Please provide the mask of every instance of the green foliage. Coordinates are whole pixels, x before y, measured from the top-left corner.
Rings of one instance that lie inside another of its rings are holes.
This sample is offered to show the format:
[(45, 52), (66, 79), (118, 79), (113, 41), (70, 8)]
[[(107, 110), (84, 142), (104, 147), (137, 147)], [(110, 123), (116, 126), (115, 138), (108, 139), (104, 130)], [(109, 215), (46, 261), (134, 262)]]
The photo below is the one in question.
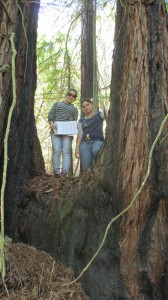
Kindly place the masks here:
[(168, 13), (168, 0), (165, 0), (165, 4), (167, 13)]
[(64, 91), (65, 87), (61, 85), (64, 81), (66, 87), (66, 81), (61, 79), (61, 74), (64, 78), (68, 78), (68, 74), (66, 73), (67, 67), (67, 61), (64, 61), (64, 57), (63, 52), (65, 52), (65, 36), (60, 34), (58, 34), (54, 40), (47, 41), (45, 37), (43, 36), (37, 45), (38, 68), (38, 82), (40, 85), (39, 79), (43, 81), (43, 88), (45, 82), (45, 90), (48, 91), (56, 91), (58, 88)]
[[(37, 62), (38, 84), (36, 94), (36, 107), (40, 106), (39, 104), (43, 102), (43, 106), (44, 112), (46, 107), (46, 114), (48, 114), (49, 107), (56, 101), (64, 100), (63, 99), (69, 87), (73, 87), (79, 90), (80, 75), (78, 66), (74, 56), (74, 49), (70, 49), (65, 50), (66, 35), (64, 34), (58, 33), (54, 39), (47, 41), (46, 37), (43, 36), (37, 43), (37, 55), (38, 59)], [(69, 55), (65, 55), (66, 52)]]

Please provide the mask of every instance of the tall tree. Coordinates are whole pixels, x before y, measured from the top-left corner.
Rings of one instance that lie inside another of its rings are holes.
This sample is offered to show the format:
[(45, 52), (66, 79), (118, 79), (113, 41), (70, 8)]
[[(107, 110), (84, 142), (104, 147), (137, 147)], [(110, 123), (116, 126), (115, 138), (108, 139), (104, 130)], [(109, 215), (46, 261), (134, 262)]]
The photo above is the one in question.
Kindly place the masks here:
[[(164, 1), (156, 0), (148, 2), (135, 1), (129, 2), (117, 1), (117, 8), (114, 58), (112, 70), (111, 93), (111, 103), (104, 147), (93, 173), (86, 172), (79, 183), (56, 209), (52, 211), (52, 217), (46, 219), (47, 214), (46, 202), (37, 195), (40, 218), (36, 218), (37, 204), (37, 199), (29, 200), (23, 210), (19, 228), (20, 236), (25, 241), (47, 250), (67, 265), (73, 268), (77, 277), (95, 253), (103, 238), (107, 224), (112, 221), (112, 227), (108, 227), (108, 234), (101, 250), (81, 279), (84, 287), (93, 300), (116, 299), (160, 299), (164, 300), (168, 298), (167, 285), (168, 268), (166, 255), (168, 245), (167, 241), (168, 183), (167, 130), (168, 126), (167, 122), (155, 147), (154, 152), (150, 151), (157, 135), (161, 124), (167, 113), (168, 101), (168, 74), (167, 63), (168, 43), (167, 16)], [(127, 208), (127, 210), (113, 223), (114, 217)], [(136, 194), (137, 198), (132, 202)], [(147, 182), (144, 178), (148, 178)]]
[[(36, 50), (37, 28), (37, 24), (39, 4), (37, 0), (35, 3), (29, 2), (19, 3), (16, 1), (1, 1), (0, 5), (1, 21), (0, 19), (1, 40), (0, 44), (1, 54), (0, 63), (1, 67), (0, 78), (0, 100), (0, 159), (1, 163), (0, 168), (0, 177), (2, 180), (2, 174), (4, 170), (4, 140), (9, 112), (13, 99), (12, 89), (16, 90), (16, 103), (10, 126), (10, 131), (8, 141), (8, 157), (5, 158), (8, 162), (7, 173), (7, 179), (5, 193), (5, 217), (6, 233), (15, 239), (17, 235), (16, 231), (18, 218), (18, 208), (24, 197), (26, 192), (25, 186), (30, 177), (44, 171), (44, 164), (38, 139), (36, 129), (34, 115), (34, 96), (36, 85)], [(16, 58), (15, 71), (12, 68), (12, 53), (9, 39), (12, 33), (15, 35), (14, 44), (17, 53)], [(12, 81), (12, 72), (15, 73), (16, 85)]]
[[(107, 130), (107, 142), (102, 156), (103, 166), (101, 170), (103, 186), (109, 190), (115, 204), (123, 209), (129, 205), (144, 179), (147, 171), (148, 155), (159, 129), (161, 123), (168, 111), (167, 92), (168, 76), (166, 58), (168, 47), (167, 19), (164, 1), (155, 1), (151, 3), (137, 4), (133, 3), (129, 5), (118, 3), (118, 10), (116, 22), (114, 61), (112, 72), (112, 103), (109, 116), (109, 122)], [(167, 227), (167, 207), (168, 187), (167, 183), (168, 173), (167, 140), (159, 141), (154, 152), (148, 181), (134, 205), (122, 218), (120, 224), (119, 251), (121, 252), (120, 259), (120, 269), (124, 286), (131, 299), (167, 299), (166, 285), (167, 269), (167, 263), (164, 255), (167, 251), (167, 239), (166, 235)], [(166, 133), (166, 128), (161, 136), (164, 137)], [(107, 169), (111, 176), (106, 177)]]

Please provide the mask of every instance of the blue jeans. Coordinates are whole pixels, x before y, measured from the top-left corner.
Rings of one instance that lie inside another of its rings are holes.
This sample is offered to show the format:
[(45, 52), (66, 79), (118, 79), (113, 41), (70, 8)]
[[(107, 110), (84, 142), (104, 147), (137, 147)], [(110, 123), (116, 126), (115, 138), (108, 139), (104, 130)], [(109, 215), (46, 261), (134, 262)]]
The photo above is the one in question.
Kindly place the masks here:
[(82, 166), (82, 169), (83, 171), (87, 169), (92, 166), (93, 161), (96, 157), (96, 155), (100, 149), (103, 144), (103, 142), (99, 140), (95, 140), (97, 141), (92, 141), (88, 142), (84, 141), (81, 142), (79, 150), (80, 150), (80, 158)]
[[(72, 140), (72, 136), (60, 135), (55, 135), (53, 131), (51, 131), (51, 136), (53, 155), (52, 157), (53, 173), (59, 173), (57, 174), (64, 173), (68, 173), (70, 168), (71, 162), (71, 156)], [(61, 163), (62, 161), (62, 165)]]

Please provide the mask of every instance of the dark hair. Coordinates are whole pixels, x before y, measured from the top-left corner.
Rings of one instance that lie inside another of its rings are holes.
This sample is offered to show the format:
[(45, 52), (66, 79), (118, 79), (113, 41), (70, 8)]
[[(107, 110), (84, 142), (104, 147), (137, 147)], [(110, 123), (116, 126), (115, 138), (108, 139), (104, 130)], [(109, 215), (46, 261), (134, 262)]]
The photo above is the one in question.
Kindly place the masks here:
[(77, 97), (77, 92), (74, 88), (70, 88), (67, 93), (66, 95), (67, 97), (67, 95), (70, 91), (74, 91), (76, 94)]
[(93, 101), (89, 98), (83, 98), (81, 101), (81, 105), (82, 107), (82, 103), (85, 101), (91, 104), (93, 104)]

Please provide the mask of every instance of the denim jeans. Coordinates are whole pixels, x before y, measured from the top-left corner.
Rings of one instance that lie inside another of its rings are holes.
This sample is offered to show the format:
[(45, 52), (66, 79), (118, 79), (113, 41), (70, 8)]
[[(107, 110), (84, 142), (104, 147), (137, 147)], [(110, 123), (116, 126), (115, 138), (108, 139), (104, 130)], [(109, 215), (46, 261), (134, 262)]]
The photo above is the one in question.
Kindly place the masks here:
[(72, 140), (72, 136), (60, 135), (55, 135), (53, 131), (51, 133), (52, 148), (53, 152), (52, 161), (53, 169), (53, 173), (59, 173), (57, 174), (64, 173), (68, 173), (70, 168), (71, 162), (71, 156)]
[(103, 144), (103, 142), (99, 140), (95, 140), (97, 141), (89, 141), (91, 142), (82, 141), (80, 145), (80, 157), (83, 171), (87, 169), (93, 165), (93, 162), (95, 158), (96, 160), (96, 155), (100, 149)]

